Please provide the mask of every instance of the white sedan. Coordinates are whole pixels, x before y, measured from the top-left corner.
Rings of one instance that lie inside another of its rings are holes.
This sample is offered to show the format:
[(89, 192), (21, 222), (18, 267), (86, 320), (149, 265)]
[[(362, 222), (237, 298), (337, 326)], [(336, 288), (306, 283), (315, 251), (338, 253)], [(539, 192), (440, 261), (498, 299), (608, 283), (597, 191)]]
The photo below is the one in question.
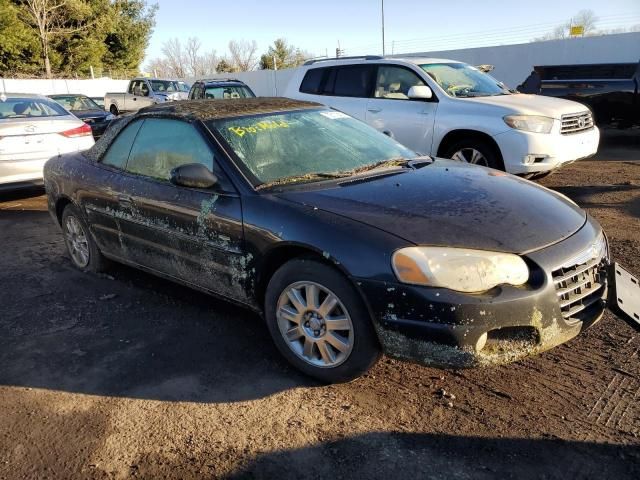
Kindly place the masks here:
[(61, 154), (86, 150), (94, 144), (91, 128), (57, 103), (43, 96), (28, 94), (0, 94), (0, 191), (41, 184), (43, 175), (43, 166), (48, 159)]

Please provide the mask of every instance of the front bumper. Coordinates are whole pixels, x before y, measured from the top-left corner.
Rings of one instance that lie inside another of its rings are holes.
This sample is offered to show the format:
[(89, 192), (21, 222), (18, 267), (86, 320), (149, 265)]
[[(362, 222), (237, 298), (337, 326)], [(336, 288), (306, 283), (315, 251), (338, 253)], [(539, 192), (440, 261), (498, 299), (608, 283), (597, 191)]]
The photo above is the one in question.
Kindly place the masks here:
[(516, 130), (512, 130), (493, 136), (500, 148), (503, 158), (506, 171), (515, 174), (525, 174), (546, 172), (558, 168), (563, 165), (595, 155), (599, 146), (600, 133), (597, 127), (579, 133), (564, 135), (555, 130), (548, 134), (539, 134)]
[(590, 249), (602, 230), (595, 222), (589, 221), (579, 232), (555, 245), (526, 255), (532, 274), (527, 285), (521, 287), (501, 286), (481, 294), (466, 294), (443, 289), (356, 279), (367, 299), (374, 318), (374, 324), (383, 348), (388, 355), (435, 367), (460, 368), (507, 363), (544, 351), (569, 340), (600, 319), (606, 307), (608, 254), (591, 261), (598, 264), (593, 270), (601, 287), (589, 297), (591, 304), (580, 312), (573, 315), (567, 307), (561, 308), (561, 299), (557, 282), (558, 268), (579, 253)]

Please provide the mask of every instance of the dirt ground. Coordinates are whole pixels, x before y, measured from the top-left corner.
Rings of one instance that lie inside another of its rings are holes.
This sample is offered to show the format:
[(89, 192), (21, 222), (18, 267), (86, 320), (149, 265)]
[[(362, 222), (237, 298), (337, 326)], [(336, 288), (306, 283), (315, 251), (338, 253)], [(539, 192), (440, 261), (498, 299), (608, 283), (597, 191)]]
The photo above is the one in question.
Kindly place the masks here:
[[(608, 312), (598, 325), (565, 345), (516, 364), (480, 370), (450, 371), (432, 369), (385, 358), (367, 375), (349, 384), (322, 386), (297, 373), (279, 357), (261, 320), (250, 312), (123, 266), (114, 266), (107, 275), (96, 276), (74, 270), (65, 254), (61, 234), (48, 215), (41, 190), (0, 196), (0, 479), (39, 478), (458, 478), (640, 478), (640, 333)], [(540, 182), (571, 197), (602, 223), (611, 241), (614, 258), (640, 276), (640, 143), (630, 136), (607, 142), (597, 160), (577, 162)]]

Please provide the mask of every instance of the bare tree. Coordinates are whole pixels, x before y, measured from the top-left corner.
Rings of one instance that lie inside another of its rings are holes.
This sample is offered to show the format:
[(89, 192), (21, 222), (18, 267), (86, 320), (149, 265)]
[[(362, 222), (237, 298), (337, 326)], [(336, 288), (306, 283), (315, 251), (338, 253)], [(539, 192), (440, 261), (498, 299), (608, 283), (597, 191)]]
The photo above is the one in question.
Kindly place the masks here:
[(199, 56), (199, 51), (201, 47), (201, 43), (199, 39), (195, 37), (190, 37), (187, 41), (185, 48), (185, 53), (186, 59), (191, 76), (196, 77), (201, 75), (205, 72), (202, 72), (202, 57)]
[(199, 60), (200, 67), (200, 75), (208, 75), (216, 73), (219, 61), (215, 50), (213, 50), (201, 56)]
[(254, 40), (250, 42), (248, 41), (237, 41), (233, 40), (229, 42), (230, 61), (233, 67), (236, 71), (246, 71), (255, 70), (258, 64), (257, 48), (257, 42)]
[(583, 26), (583, 35), (593, 34), (596, 29), (596, 23), (598, 19), (593, 10), (585, 9), (577, 13), (571, 20), (570, 25), (575, 26)]
[(186, 65), (187, 61), (180, 40), (177, 38), (172, 38), (163, 44), (162, 51), (166, 64), (171, 72), (171, 76), (179, 78), (186, 78)]
[(548, 40), (570, 38), (570, 31), (572, 26), (583, 26), (583, 35), (592, 35), (597, 33), (596, 27), (597, 17), (593, 11), (585, 9), (579, 12), (568, 21), (554, 28), (555, 30), (533, 40)]
[(86, 23), (78, 23), (74, 26), (69, 26), (69, 20), (65, 14), (65, 8), (67, 5), (67, 0), (25, 0), (23, 5), (28, 22), (35, 27), (41, 44), (45, 70), (47, 77), (50, 79), (52, 74), (49, 55), (50, 48), (50, 44), (52, 37), (69, 35), (86, 29), (89, 25)]

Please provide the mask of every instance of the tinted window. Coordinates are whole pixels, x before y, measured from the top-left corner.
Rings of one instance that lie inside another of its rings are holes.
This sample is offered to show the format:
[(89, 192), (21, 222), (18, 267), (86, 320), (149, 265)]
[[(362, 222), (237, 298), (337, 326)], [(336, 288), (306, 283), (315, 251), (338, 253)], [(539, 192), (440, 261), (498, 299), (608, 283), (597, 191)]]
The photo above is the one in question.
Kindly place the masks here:
[(368, 97), (371, 91), (373, 72), (372, 66), (368, 65), (352, 65), (354, 66), (338, 67), (336, 73), (333, 94), (337, 96), (364, 97)]
[(112, 143), (102, 159), (102, 163), (122, 169), (125, 167), (133, 143), (140, 128), (144, 121), (135, 121), (124, 128)]
[(405, 68), (393, 66), (384, 66), (380, 65), (378, 71), (374, 97), (388, 99), (408, 99), (408, 92), (411, 87), (416, 86), (422, 86), (426, 84), (413, 72)]
[(334, 90), (335, 85), (335, 81), (337, 68), (329, 68), (327, 69), (322, 69), (327, 71), (325, 78), (321, 87), (322, 94), (332, 95)]
[(314, 94), (320, 93), (320, 88), (323, 75), (326, 69), (317, 68), (308, 70), (301, 84), (300, 88), (300, 92)]
[(127, 171), (138, 174), (169, 181), (171, 170), (181, 165), (192, 163), (201, 163), (213, 171), (213, 154), (205, 141), (193, 125), (182, 121), (166, 119), (146, 119), (134, 143), (127, 166)]

